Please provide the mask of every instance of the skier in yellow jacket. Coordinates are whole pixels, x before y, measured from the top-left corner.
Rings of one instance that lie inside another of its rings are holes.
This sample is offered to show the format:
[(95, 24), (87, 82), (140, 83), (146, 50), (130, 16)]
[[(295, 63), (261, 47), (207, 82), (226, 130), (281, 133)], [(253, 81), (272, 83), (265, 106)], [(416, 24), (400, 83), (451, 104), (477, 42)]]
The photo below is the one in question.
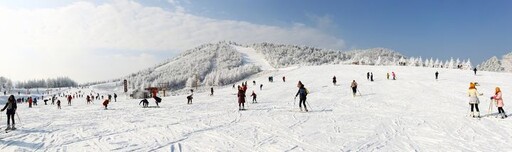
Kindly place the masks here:
[[(469, 103), (471, 107), (471, 111), (470, 116), (475, 117), (481, 118), (480, 117), (479, 109), (478, 107), (479, 101), (478, 96), (479, 96), (483, 95), (479, 93), (478, 92), (476, 88), (476, 83), (471, 82), (470, 85), (468, 92), (469, 99)], [(476, 109), (476, 113), (475, 114), (474, 109)]]

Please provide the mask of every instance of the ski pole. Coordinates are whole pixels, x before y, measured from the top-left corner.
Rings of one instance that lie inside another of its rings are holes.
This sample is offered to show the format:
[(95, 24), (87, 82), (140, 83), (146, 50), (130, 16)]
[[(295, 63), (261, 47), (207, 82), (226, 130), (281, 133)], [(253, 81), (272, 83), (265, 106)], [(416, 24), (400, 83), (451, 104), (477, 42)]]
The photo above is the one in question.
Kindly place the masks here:
[(18, 123), (21, 124), (21, 120), (17, 112), (16, 111), (16, 115), (18, 119)]
[(360, 96), (362, 96), (360, 91), (359, 90), (358, 88), (357, 91), (358, 92)]
[(309, 107), (310, 107), (310, 111), (312, 111), (312, 107), (310, 106), (309, 102), (303, 101), (306, 102)]
[(489, 104), (490, 102), (488, 112), (488, 117), (492, 112), (492, 108), (493, 100), (489, 100)]

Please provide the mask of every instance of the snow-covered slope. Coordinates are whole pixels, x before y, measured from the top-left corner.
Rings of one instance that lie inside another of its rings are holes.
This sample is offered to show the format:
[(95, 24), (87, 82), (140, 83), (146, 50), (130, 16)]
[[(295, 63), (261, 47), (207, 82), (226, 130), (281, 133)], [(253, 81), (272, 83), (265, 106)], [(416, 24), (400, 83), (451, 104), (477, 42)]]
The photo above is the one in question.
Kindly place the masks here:
[(176, 58), (147, 69), (116, 80), (118, 85), (121, 85), (120, 81), (124, 79), (128, 80), (132, 89), (140, 89), (145, 87), (166, 85), (171, 90), (177, 90), (192, 86), (197, 81), (199, 86), (221, 86), (229, 84), (253, 75), (261, 71), (273, 70), (276, 68), (286, 68), (294, 66), (333, 64), (339, 64), (341, 63), (350, 64), (354, 61), (361, 61), (364, 63), (372, 63), (380, 57), (384, 65), (404, 57), (398, 53), (388, 49), (379, 48), (366, 50), (360, 50), (348, 52), (320, 49), (311, 47), (265, 43), (247, 45), (243, 45), (232, 42), (223, 42), (225, 41), (211, 44), (205, 44), (184, 52)]
[[(288, 70), (280, 70), (275, 73), (276, 77), (286, 76), (287, 82), (277, 81), (268, 84), (266, 74), (241, 81), (256, 81), (258, 85), (249, 84), (248, 95), (254, 90), (258, 95), (258, 104), (246, 103), (247, 111), (238, 111), (235, 92), (230, 86), (216, 89), (213, 97), (205, 93), (195, 93), (193, 105), (187, 105), (185, 95), (165, 97), (159, 108), (141, 108), (138, 104), (139, 100), (127, 99), (121, 92), (117, 102), (112, 102), (109, 106), (110, 110), (103, 110), (98, 100), (87, 106), (83, 98), (74, 100), (72, 107), (65, 104), (59, 111), (54, 105), (40, 105), (29, 109), (26, 104), (19, 104), (18, 112), (21, 122), (16, 117), (18, 130), (13, 132), (0, 134), (0, 151), (180, 151), (255, 151), (506, 151), (512, 149), (512, 119), (494, 119), (495, 110), (488, 116), (489, 98), (497, 85), (502, 88), (505, 101), (505, 111), (511, 112), (512, 84), (507, 83), (512, 75), (508, 73), (479, 72), (475, 77), (471, 71), (412, 67), (332, 65), (321, 66), (303, 66)], [(480, 120), (468, 117), (468, 98), (466, 92), (470, 81), (480, 82), (478, 89), (482, 94), (480, 108), (484, 117)], [(296, 84), (299, 80), (303, 82), (310, 92), (308, 99), (311, 111), (307, 113), (298, 112), (298, 106), (294, 98), (297, 89)], [(353, 79), (359, 83), (360, 96), (352, 97), (349, 85)], [(398, 80), (386, 80), (385, 74), (392, 71), (396, 72)], [(376, 81), (370, 82), (366, 80), (366, 72), (373, 72)], [(111, 93), (112, 88), (97, 88), (94, 92)], [(339, 85), (335, 86), (331, 83), (333, 75), (337, 77)], [(440, 80), (434, 80), (434, 71), (440, 71)], [(1, 129), (5, 128), (5, 116), (2, 117)], [(150, 106), (154, 106), (154, 101), (150, 98)], [(263, 84), (263, 90), (259, 90), (259, 84)], [(84, 93), (92, 91), (85, 88)]]
[(505, 55), (503, 55), (501, 59), (495, 56), (485, 61), (479, 65), (478, 64), (478, 69), (481, 70), (486, 71), (505, 72), (512, 72), (512, 52)]

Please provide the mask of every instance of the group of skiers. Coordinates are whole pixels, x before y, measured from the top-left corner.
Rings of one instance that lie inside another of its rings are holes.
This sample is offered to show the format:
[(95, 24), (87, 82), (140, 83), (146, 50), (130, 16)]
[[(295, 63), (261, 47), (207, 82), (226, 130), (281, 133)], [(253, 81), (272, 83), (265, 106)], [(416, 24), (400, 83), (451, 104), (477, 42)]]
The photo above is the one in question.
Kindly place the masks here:
[[(478, 96), (482, 96), (483, 94), (478, 92), (476, 86), (478, 86), (478, 83), (474, 82), (470, 82), (469, 87), (468, 93), (470, 109), (471, 110), (470, 115), (471, 116), (475, 118), (480, 118), (480, 111), (478, 106), (480, 102)], [(502, 92), (500, 87), (496, 87), (494, 93), (494, 95), (490, 97), (491, 103), (490, 102), (489, 110), (491, 110), (493, 104), (495, 104), (498, 109), (498, 116), (501, 116), (502, 119), (508, 117), (503, 109), (504, 103), (502, 97)]]

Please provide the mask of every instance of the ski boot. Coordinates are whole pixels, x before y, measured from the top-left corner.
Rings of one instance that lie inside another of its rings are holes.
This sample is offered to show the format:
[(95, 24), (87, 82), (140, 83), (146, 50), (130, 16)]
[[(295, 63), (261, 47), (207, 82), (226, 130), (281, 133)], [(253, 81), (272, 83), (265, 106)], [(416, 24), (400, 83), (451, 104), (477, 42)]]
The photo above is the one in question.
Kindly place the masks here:
[(4, 130), (6, 131), (11, 130), (11, 126), (9, 125), (6, 126), (8, 127)]
[(305, 112), (308, 112), (308, 110), (305, 106)]
[(13, 124), (10, 130), (16, 130), (17, 128), (16, 129), (15, 124)]
[(473, 118), (482, 118), (480, 116), (480, 112), (474, 112), (477, 113), (473, 115)]
[(300, 109), (301, 113), (303, 110), (301, 106)]

